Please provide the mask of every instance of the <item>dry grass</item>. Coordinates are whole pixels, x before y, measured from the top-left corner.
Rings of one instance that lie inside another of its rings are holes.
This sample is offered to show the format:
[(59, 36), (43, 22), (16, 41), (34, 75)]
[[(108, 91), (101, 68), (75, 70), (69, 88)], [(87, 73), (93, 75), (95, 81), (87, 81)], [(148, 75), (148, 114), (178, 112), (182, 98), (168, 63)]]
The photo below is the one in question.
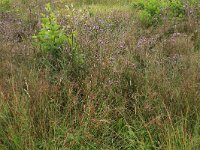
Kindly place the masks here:
[[(52, 73), (50, 69), (41, 64), (38, 57), (37, 50), (33, 48), (31, 36), (38, 31), (39, 25), (35, 25), (39, 17), (37, 13), (33, 14), (32, 21), (26, 19), (22, 20), (18, 15), (11, 12), (1, 13), (0, 42), (0, 136), (0, 149), (104, 149), (192, 149), (200, 149), (200, 120), (199, 116), (200, 98), (200, 53), (198, 45), (199, 37), (199, 24), (194, 18), (189, 21), (183, 21), (175, 25), (174, 22), (166, 21), (163, 26), (153, 28), (143, 29), (134, 19), (131, 12), (123, 10), (115, 10), (109, 14), (98, 12), (93, 16), (88, 17), (84, 24), (76, 24), (75, 27), (79, 33), (77, 39), (79, 42), (81, 50), (86, 57), (87, 68), (85, 74), (80, 76), (75, 76), (68, 73), (69, 68), (65, 68), (57, 73)], [(21, 14), (26, 10), (22, 9)]]

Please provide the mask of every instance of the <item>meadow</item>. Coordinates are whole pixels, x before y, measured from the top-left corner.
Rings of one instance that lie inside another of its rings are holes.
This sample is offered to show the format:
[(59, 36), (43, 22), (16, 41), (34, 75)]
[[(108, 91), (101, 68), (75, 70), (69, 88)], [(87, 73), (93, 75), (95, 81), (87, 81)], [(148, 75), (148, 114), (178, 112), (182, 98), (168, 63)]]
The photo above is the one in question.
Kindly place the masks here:
[(200, 149), (200, 4), (199, 0), (85, 0), (0, 0), (0, 137), (0, 150), (196, 150)]

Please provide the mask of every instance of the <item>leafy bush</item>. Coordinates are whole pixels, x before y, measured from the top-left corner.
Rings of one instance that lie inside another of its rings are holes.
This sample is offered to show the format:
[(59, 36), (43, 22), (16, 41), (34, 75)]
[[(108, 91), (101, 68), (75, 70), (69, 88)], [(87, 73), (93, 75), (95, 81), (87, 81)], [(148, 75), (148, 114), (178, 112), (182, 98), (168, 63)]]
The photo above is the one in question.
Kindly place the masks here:
[(32, 37), (36, 40), (36, 44), (40, 50), (40, 52), (52, 67), (57, 70), (62, 68), (66, 60), (70, 62), (69, 64), (74, 67), (73, 69), (75, 70), (81, 66), (84, 62), (83, 57), (83, 55), (78, 52), (78, 45), (76, 41), (77, 32), (75, 31), (70, 31), (70, 34), (69, 32), (67, 36), (65, 33), (65, 28), (58, 24), (57, 22), (57, 18), (50, 5), (51, 4), (47, 4), (46, 6), (46, 10), (47, 14), (43, 14), (43, 18), (41, 20), (41, 29), (37, 35)]
[[(173, 0), (169, 1), (159, 0), (148, 0), (150, 1), (142, 0), (137, 0), (133, 2), (133, 9), (137, 11), (135, 12), (138, 12), (138, 18), (142, 25), (146, 26), (147, 27), (157, 25), (162, 22), (162, 20), (161, 16), (167, 14), (169, 14), (170, 19), (171, 18), (175, 18), (182, 19), (186, 17), (187, 13), (186, 14), (186, 9), (183, 1), (181, 0)], [(195, 0), (190, 2), (188, 3), (195, 3), (193, 2), (197, 0)]]
[(11, 6), (11, 0), (1, 0), (0, 3), (0, 12), (4, 12), (9, 10)]
[(169, 9), (170, 7), (170, 13), (172, 17), (174, 17), (183, 18), (186, 14), (186, 12), (184, 8), (184, 4), (183, 1), (179, 0), (171, 0), (169, 5), (170, 5)]
[(147, 12), (149, 11), (143, 10), (139, 12), (139, 19), (141, 23), (142, 24), (148, 27), (149, 26), (156, 24), (157, 24), (160, 19), (161, 18), (154, 17), (149, 13)]
[(42, 23), (41, 26), (42, 27), (37, 36), (34, 36), (35, 40), (36, 39), (42, 53), (51, 55), (52, 58), (53, 56), (53, 59), (59, 59), (62, 51), (64, 49), (65, 45), (67, 42), (67, 38), (62, 28), (57, 22), (55, 13), (52, 10), (49, 3), (46, 6), (46, 10), (48, 14), (46, 15), (43, 14), (43, 18), (41, 20)]
[(152, 0), (148, 1), (144, 0), (138, 0), (133, 2), (133, 8), (139, 11), (138, 16), (141, 23), (148, 27), (149, 26), (155, 25), (159, 23), (161, 20), (161, 12), (164, 6), (165, 6), (165, 2), (160, 0)]

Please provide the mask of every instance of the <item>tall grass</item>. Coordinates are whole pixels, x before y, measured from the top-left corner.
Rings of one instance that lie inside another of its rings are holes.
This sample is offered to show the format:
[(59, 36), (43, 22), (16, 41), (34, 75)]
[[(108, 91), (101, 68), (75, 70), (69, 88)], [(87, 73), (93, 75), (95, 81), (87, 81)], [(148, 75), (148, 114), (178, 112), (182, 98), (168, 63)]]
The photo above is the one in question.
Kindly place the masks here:
[[(199, 38), (199, 23), (197, 19), (197, 15), (191, 16), (184, 20), (175, 20), (163, 19), (163, 25), (155, 27), (143, 28), (133, 15), (137, 14), (129, 11), (98, 12), (93, 16), (86, 10), (78, 11), (79, 8), (68, 8), (63, 7), (66, 2), (55, 3), (52, 1), (58, 24), (63, 27), (65, 35), (69, 35), (70, 31), (76, 30), (78, 34), (76, 39), (80, 53), (84, 54), (85, 66), (80, 68), (73, 65), (71, 59), (61, 63), (61, 69), (54, 71), (42, 61), (41, 57), (49, 58), (41, 54), (40, 49), (33, 46), (32, 35), (38, 34), (41, 28), (39, 18), (41, 19), (40, 12), (45, 12), (42, 7), (36, 7), (32, 11), (19, 7), (15, 10), (14, 4), (10, 5), (13, 11), (0, 14), (0, 53), (0, 149), (4, 150), (27, 149), (84, 149), (103, 149), (145, 149), (164, 149), (168, 150), (175, 149), (195, 150), (200, 148), (200, 100), (199, 67), (200, 53), (198, 44)], [(66, 46), (63, 50), (62, 57), (70, 57), (70, 49)], [(21, 13), (28, 12), (33, 15), (23, 19)], [(19, 1), (17, 7), (26, 5)], [(32, 1), (31, 5), (39, 5)], [(98, 3), (106, 4), (103, 0)], [(40, 0), (41, 4), (46, 3)]]
[(103, 5), (112, 4), (127, 4), (131, 2), (133, 1), (131, 0), (123, 0), (125, 1), (117, 0), (100, 0), (102, 1), (96, 0), (78, 0), (80, 1), (75, 0), (73, 1), (81, 4), (105, 4)]

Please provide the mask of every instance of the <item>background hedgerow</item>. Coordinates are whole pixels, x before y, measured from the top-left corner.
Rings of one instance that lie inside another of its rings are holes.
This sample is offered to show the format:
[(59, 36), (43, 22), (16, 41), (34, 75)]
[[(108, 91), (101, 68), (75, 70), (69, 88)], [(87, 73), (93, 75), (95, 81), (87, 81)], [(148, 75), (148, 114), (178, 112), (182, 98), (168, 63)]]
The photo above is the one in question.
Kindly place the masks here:
[(0, 94), (0, 149), (4, 150), (27, 149), (93, 149), (151, 149), (155, 150), (164, 149), (168, 150), (175, 149), (184, 149), (191, 150), (200, 148), (200, 75), (199, 62), (200, 58), (199, 43), (199, 2), (195, 0), (191, 1), (172, 0), (168, 2), (157, 0), (145, 1), (141, 0), (133, 1), (117, 1), (111, 0), (103, 1), (79, 1), (73, 0), (45, 1), (17, 0), (11, 3), (0, 15)]
[(132, 5), (133, 9), (137, 9), (139, 11), (138, 13), (138, 17), (141, 23), (142, 24), (148, 27), (149, 26), (156, 25), (160, 23), (161, 21), (161, 15), (163, 14), (163, 10), (167, 7), (167, 3), (166, 1), (158, 0), (152, 0), (148, 1), (142, 0), (136, 0), (138, 1), (134, 1)]
[(187, 19), (189, 17), (193, 16), (195, 12), (195, 7), (199, 6), (198, 5), (198, 3), (196, 0), (192, 1), (174, 0), (169, 1), (157, 0), (151, 0), (147, 1), (143, 0), (135, 0), (137, 1), (133, 1), (132, 6), (133, 11), (136, 12), (138, 20), (141, 22), (139, 23), (145, 27), (155, 26), (163, 23), (163, 19), (165, 18), (169, 20), (173, 19), (174, 20), (175, 19), (180, 21), (181, 20)]

